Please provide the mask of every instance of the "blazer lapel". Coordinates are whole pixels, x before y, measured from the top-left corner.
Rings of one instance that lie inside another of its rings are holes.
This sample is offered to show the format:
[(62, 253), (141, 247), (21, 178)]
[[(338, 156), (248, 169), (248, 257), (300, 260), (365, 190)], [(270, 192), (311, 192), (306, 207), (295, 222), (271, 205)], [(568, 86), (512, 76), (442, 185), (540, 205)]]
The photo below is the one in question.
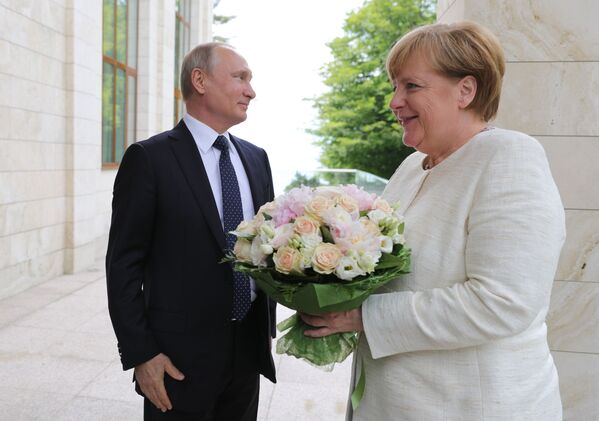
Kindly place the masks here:
[[(398, 210), (401, 214), (405, 214), (416, 198), (428, 176), (431, 171), (424, 171), (421, 167), (415, 166), (408, 166), (406, 167), (400, 167), (401, 175), (402, 183), (396, 183), (392, 182), (398, 175), (398, 173), (395, 174), (387, 185), (383, 193), (383, 197), (390, 203), (395, 203), (399, 201), (400, 206)], [(409, 158), (415, 159), (420, 163), (422, 159), (418, 158), (418, 154), (425, 155), (415, 151), (413, 155)]]
[(204, 214), (211, 230), (217, 242), (222, 249), (226, 249), (226, 244), (225, 237), (220, 218), (204, 165), (196, 145), (190, 132), (182, 120), (177, 125), (168, 136), (174, 140), (170, 144), (172, 150), (191, 189), (198, 205)]
[(255, 158), (255, 154), (248, 148), (244, 147), (243, 143), (238, 140), (235, 136), (230, 135), (231, 140), (235, 146), (239, 154), (247, 176), (249, 182), (252, 195), (252, 200), (254, 208), (254, 212), (256, 213), (260, 207), (264, 204), (266, 200), (263, 196), (263, 190), (260, 185), (260, 181), (264, 178), (259, 175), (259, 168), (262, 168), (260, 163)]

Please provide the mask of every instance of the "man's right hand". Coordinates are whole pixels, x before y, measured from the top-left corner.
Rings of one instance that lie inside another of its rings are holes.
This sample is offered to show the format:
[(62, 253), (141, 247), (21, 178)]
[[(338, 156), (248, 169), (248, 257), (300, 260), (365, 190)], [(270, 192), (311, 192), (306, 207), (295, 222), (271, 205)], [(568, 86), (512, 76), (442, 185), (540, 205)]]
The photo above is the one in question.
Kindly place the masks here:
[(164, 372), (173, 378), (180, 381), (184, 379), (184, 375), (175, 367), (166, 355), (160, 353), (151, 359), (135, 367), (134, 372), (134, 376), (144, 395), (159, 409), (163, 412), (172, 409), (172, 405), (166, 391), (164, 384)]

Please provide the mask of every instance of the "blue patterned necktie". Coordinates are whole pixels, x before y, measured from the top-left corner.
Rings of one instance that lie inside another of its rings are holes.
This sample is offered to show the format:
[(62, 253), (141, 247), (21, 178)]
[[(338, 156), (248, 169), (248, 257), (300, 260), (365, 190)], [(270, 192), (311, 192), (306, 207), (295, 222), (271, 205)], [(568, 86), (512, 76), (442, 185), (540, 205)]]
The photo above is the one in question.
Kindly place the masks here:
[[(235, 171), (230, 158), (229, 149), (229, 145), (226, 137), (222, 136), (218, 136), (213, 146), (221, 151), (219, 165), (221, 181), (224, 231), (225, 231), (227, 250), (232, 251), (237, 238), (228, 231), (234, 231), (243, 219), (243, 210), (239, 187)], [(233, 271), (233, 295), (232, 318), (238, 320), (242, 320), (247, 313), (251, 305), (250, 286), (248, 276), (239, 272)]]

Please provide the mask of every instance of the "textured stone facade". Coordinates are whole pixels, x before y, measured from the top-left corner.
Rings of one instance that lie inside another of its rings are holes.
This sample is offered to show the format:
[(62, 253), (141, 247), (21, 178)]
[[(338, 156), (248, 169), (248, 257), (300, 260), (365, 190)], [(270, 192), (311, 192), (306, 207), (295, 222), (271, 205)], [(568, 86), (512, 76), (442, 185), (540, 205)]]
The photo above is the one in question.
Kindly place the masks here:
[(438, 20), (444, 22), (471, 20), (488, 26), (499, 38), (506, 52), (507, 68), (499, 114), (495, 125), (522, 131), (536, 137), (544, 146), (566, 210), (567, 235), (554, 285), (550, 311), (548, 315), (549, 341), (559, 373), (565, 420), (599, 420), (599, 284), (599, 144), (599, 27), (596, 23), (599, 12), (599, 3), (586, 0), (563, 1), (559, 0), (440, 0), (437, 9)]
[[(9, 0), (0, 2), (0, 299), (51, 278), (86, 268), (105, 253), (109, 223), (112, 185), (116, 171), (101, 168), (102, 56), (102, 0), (47, 0), (31, 1)], [(138, 20), (137, 139), (143, 139), (154, 133), (170, 128), (173, 122), (175, 15), (175, 0), (139, 0)], [(192, 0), (191, 45), (211, 40), (212, 0)]]

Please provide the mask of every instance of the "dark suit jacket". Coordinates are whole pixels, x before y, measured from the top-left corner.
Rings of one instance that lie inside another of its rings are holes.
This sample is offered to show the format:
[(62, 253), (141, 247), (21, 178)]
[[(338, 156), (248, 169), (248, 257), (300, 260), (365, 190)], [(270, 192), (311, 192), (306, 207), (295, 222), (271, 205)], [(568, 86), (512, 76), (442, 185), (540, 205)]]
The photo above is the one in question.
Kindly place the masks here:
[[(111, 226), (106, 262), (109, 311), (118, 342), (123, 368), (128, 370), (162, 352), (187, 376), (182, 383), (166, 377), (167, 391), (175, 407), (193, 409), (204, 398), (209, 399), (211, 386), (223, 374), (231, 335), (232, 271), (230, 265), (220, 263), (225, 245), (225, 237), (212, 192), (199, 151), (186, 125), (181, 121), (175, 128), (130, 146), (123, 157), (114, 185)], [(230, 136), (240, 156), (249, 180), (255, 209), (273, 198), (272, 176), (265, 151), (243, 140)], [(258, 351), (257, 371), (274, 382), (275, 374), (270, 348), (275, 323), (274, 304), (260, 291), (253, 305), (259, 325), (252, 339)]]

